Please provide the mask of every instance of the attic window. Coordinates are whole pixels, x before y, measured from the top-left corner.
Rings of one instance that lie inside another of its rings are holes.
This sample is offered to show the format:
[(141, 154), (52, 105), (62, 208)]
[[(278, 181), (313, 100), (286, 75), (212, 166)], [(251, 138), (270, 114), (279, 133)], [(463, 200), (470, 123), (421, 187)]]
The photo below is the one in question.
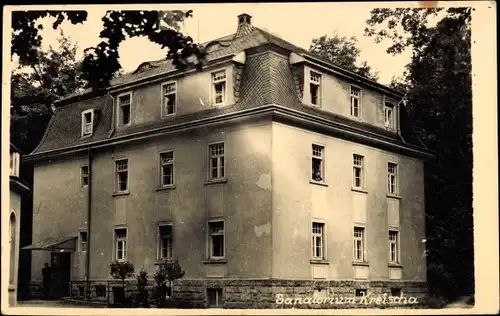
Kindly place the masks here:
[(311, 104), (316, 105), (321, 105), (321, 74), (311, 71), (310, 74), (310, 78), (309, 82), (310, 88), (310, 98)]
[(172, 83), (167, 83), (162, 86), (163, 88), (163, 115), (170, 115), (175, 114), (176, 110), (176, 103), (177, 99), (176, 94), (176, 82), (170, 82)]
[(90, 110), (83, 111), (82, 114), (82, 136), (91, 136), (93, 132), (94, 111), (93, 109), (92, 109), (88, 109)]
[(213, 103), (214, 105), (223, 104), (226, 100), (226, 70), (221, 70), (223, 71), (219, 71), (212, 73), (212, 83)]
[(394, 129), (395, 126), (394, 121), (394, 106), (392, 103), (386, 102), (384, 106), (384, 119), (385, 127), (389, 129)]
[(129, 93), (119, 96), (118, 97), (118, 104), (120, 120), (118, 121), (123, 125), (127, 125), (130, 123), (131, 105), (131, 94)]

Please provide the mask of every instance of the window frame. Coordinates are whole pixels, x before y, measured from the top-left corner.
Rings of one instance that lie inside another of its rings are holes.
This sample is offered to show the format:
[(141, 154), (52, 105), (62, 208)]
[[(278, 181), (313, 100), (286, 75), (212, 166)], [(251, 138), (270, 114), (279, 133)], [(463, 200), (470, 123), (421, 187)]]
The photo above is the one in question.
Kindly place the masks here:
[[(159, 178), (161, 188), (169, 187), (173, 187), (175, 184), (175, 154), (174, 150), (169, 150), (165, 151), (159, 152), (159, 166), (160, 172), (159, 171), (160, 180)], [(163, 166), (171, 165), (172, 167), (171, 184), (164, 184), (163, 180), (164, 180)], [(163, 163), (162, 155), (170, 154), (171, 153), (172, 154), (172, 158), (171, 162)]]
[[(223, 304), (223, 298), (222, 300), (223, 294), (224, 292), (222, 288), (206, 288), (207, 306), (210, 308), (221, 308)], [(209, 291), (214, 291), (216, 294), (216, 305), (212, 305), (210, 304), (210, 300)], [(220, 295), (219, 293), (220, 291)]]
[[(127, 261), (128, 251), (128, 228), (124, 226), (115, 226), (113, 230), (113, 252), (114, 260), (118, 262), (125, 262)], [(122, 255), (124, 258), (119, 259), (118, 256), (118, 242), (125, 240), (125, 246), (122, 251)], [(125, 237), (123, 238), (118, 238), (117, 233), (120, 229), (125, 231)]]
[[(130, 182), (129, 183), (130, 173), (130, 159), (126, 158), (120, 158), (114, 160), (115, 166), (115, 192), (118, 193), (125, 193), (129, 192), (129, 188)], [(119, 171), (118, 170), (118, 162), (120, 162), (121, 161), (127, 161), (127, 166), (126, 173), (127, 171), (126, 185), (126, 189), (124, 190), (120, 190), (120, 185), (119, 174), (120, 172), (124, 172), (123, 170)]]
[[(157, 258), (159, 261), (166, 260), (173, 260), (174, 256), (174, 240), (173, 223), (169, 222), (164, 222), (166, 223), (159, 223), (157, 226), (158, 235), (157, 246)], [(161, 231), (162, 226), (163, 227), (170, 227), (170, 257), (163, 257), (163, 241)]]
[[(389, 256), (389, 264), (398, 265), (399, 265), (401, 261), (400, 254), (400, 234), (399, 229), (391, 228), (388, 230)], [(395, 260), (392, 260), (392, 252), (391, 245), (394, 245), (395, 249)], [(394, 241), (391, 240), (391, 233), (394, 233), (396, 237), (396, 240)]]
[[(81, 137), (90, 137), (93, 135), (94, 127), (94, 119), (95, 115), (94, 113), (94, 109), (90, 109), (82, 111), (81, 116)], [(86, 115), (89, 114), (90, 112), (90, 122), (86, 123)], [(90, 125), (90, 130), (87, 134), (86, 132), (86, 127)]]
[[(316, 143), (312, 143), (311, 150), (311, 162), (310, 177), (310, 181), (312, 181), (318, 183), (326, 183), (326, 165), (325, 161), (326, 155), (326, 148), (327, 147), (322, 144)], [(313, 161), (316, 159), (320, 160), (320, 166), (321, 180), (315, 180), (314, 175)], [(314, 155), (314, 151), (315, 147), (317, 147), (321, 149), (321, 157), (317, 156)]]
[[(395, 112), (396, 106), (391, 102), (385, 101), (384, 104), (384, 125), (386, 129), (395, 130), (396, 130), (395, 116)], [(388, 109), (390, 109), (391, 115), (391, 119), (389, 123), (387, 123), (387, 115)]]
[[(215, 70), (210, 72), (210, 84), (211, 82), (210, 91), (210, 102), (212, 106), (218, 106), (227, 104), (228, 90), (228, 70), (227, 68), (223, 68), (221, 69)], [(224, 83), (223, 87), (222, 96), (223, 100), (220, 102), (216, 102), (217, 93), (216, 92), (215, 85), (219, 83)], [(214, 75), (223, 72), (224, 72), (224, 79), (222, 79), (214, 80)]]
[[(352, 230), (353, 234), (353, 262), (360, 263), (365, 263), (367, 262), (366, 249), (366, 227), (361, 225), (354, 225)], [(357, 258), (356, 254), (357, 246), (356, 241), (362, 240), (361, 241), (361, 251), (359, 251), (362, 257), (361, 258)], [(355, 234), (358, 228), (361, 232), (361, 237), (356, 237)]]
[[(320, 107), (322, 106), (322, 90), (323, 74), (317, 71), (310, 69), (309, 70), (309, 75), (307, 78), (308, 85), (309, 91), (309, 100), (308, 100), (310, 105)], [(311, 85), (313, 85), (317, 86), (317, 103), (313, 103)], [(319, 81), (316, 81), (312, 80), (313, 75), (317, 75), (319, 77)]]
[[(353, 153), (352, 167), (353, 172), (352, 177), (352, 187), (355, 189), (364, 190), (366, 185), (365, 174), (365, 156), (361, 154), (355, 153)], [(356, 176), (355, 172), (356, 168), (360, 170), (360, 186), (356, 186)], [(356, 164), (356, 159), (358, 156), (360, 158), (361, 164), (359, 165)]]
[[(84, 188), (87, 187), (88, 187), (90, 179), (90, 169), (88, 165), (81, 165), (80, 168), (80, 187)], [(85, 167), (87, 170), (87, 172), (85, 174), (84, 169)], [(87, 178), (87, 183), (86, 185), (84, 179)]]
[[(350, 84), (349, 88), (349, 92), (350, 112), (350, 117), (358, 119), (362, 119), (362, 100), (363, 96), (362, 88), (356, 85)], [(358, 101), (358, 115), (356, 116), (352, 113), (354, 112), (353, 107), (353, 98), (357, 99)], [(357, 96), (353, 95), (353, 88), (359, 90), (359, 95)]]
[[(207, 250), (208, 254), (207, 258), (210, 260), (222, 260), (226, 258), (226, 220), (222, 218), (215, 218), (213, 219), (209, 219), (207, 222)], [(222, 235), (219, 233), (212, 233), (211, 229), (211, 225), (214, 223), (219, 223), (222, 222), (223, 226), (223, 230), (222, 234), (223, 238), (223, 246), (222, 248), (223, 256), (213, 256), (213, 251), (214, 247), (213, 240), (212, 236), (218, 235)]]
[[(86, 253), (88, 249), (88, 239), (89, 235), (87, 230), (81, 230), (79, 231), (78, 240), (78, 251), (82, 253)], [(86, 236), (86, 241), (83, 243), (82, 240), (82, 234), (85, 234)], [(83, 250), (82, 244), (84, 244), (85, 244), (85, 250)]]
[[(321, 261), (326, 261), (327, 259), (327, 249), (326, 245), (327, 245), (326, 222), (322, 220), (317, 219), (313, 219), (311, 223), (311, 258), (312, 260)], [(321, 255), (320, 257), (316, 256), (315, 249), (316, 251), (316, 242), (315, 244), (316, 238), (314, 237), (321, 237)], [(321, 233), (319, 234), (314, 232), (314, 226), (315, 224), (319, 225), (320, 228), (321, 226)]]
[[(387, 194), (390, 195), (397, 196), (399, 193), (399, 166), (397, 162), (392, 161), (388, 161), (387, 166)], [(394, 175), (394, 188), (393, 193), (391, 190), (391, 175)], [(395, 165), (395, 173), (390, 173), (389, 169), (391, 165)]]
[[(132, 96), (132, 92), (127, 92), (119, 94), (118, 94), (116, 98), (118, 119), (118, 126), (129, 126), (131, 125), (132, 117), (132, 102), (133, 104)], [(126, 95), (130, 96), (129, 97), (129, 117), (128, 115), (129, 120), (128, 123), (123, 123), (123, 117), (122, 106), (123, 106), (120, 101), (121, 96), (122, 97)]]
[[(208, 147), (208, 180), (211, 181), (216, 181), (225, 179), (226, 177), (227, 172), (226, 167), (226, 149), (225, 142), (223, 141), (218, 141), (220, 142), (209, 143), (207, 149)], [(212, 147), (216, 146), (218, 145), (222, 145), (223, 147), (223, 154), (221, 155), (220, 154), (212, 155)], [(217, 158), (217, 177), (213, 177), (212, 174), (212, 160), (213, 158)], [(223, 163), (221, 163), (221, 157), (223, 158)]]
[[(172, 116), (176, 114), (177, 113), (178, 101), (178, 82), (175, 80), (170, 80), (172, 81), (168, 81), (161, 84), (161, 116), (164, 117)], [(165, 98), (166, 100), (165, 95), (175, 94), (174, 103), (174, 112), (172, 113), (167, 113), (166, 109)], [(175, 92), (165, 93), (165, 87), (174, 84), (174, 91)]]

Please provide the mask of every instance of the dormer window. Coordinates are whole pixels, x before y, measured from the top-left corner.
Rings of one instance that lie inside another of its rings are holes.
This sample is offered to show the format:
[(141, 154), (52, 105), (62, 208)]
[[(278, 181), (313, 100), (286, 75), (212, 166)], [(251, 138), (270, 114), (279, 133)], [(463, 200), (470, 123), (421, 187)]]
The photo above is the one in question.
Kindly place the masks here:
[(312, 105), (321, 105), (321, 74), (317, 73), (313, 71), (310, 71), (310, 78), (309, 82), (310, 90), (310, 100)]
[(82, 137), (91, 136), (93, 133), (94, 112), (94, 111), (95, 110), (91, 109), (82, 112)]
[(226, 100), (226, 70), (221, 70), (223, 71), (219, 71), (212, 73), (212, 87), (213, 103), (214, 105), (223, 104)]
[(386, 102), (384, 106), (384, 123), (386, 128), (391, 129), (395, 129), (394, 110), (394, 106), (392, 103)]
[(162, 85), (163, 95), (163, 114), (164, 116), (168, 115), (172, 115), (176, 113), (177, 100), (176, 87), (176, 82), (170, 82), (172, 83), (167, 83)]
[(130, 124), (131, 110), (131, 95), (130, 93), (118, 96), (118, 101), (119, 119), (119, 123), (122, 125), (126, 125)]
[(361, 89), (354, 86), (350, 86), (350, 96), (351, 110), (350, 112), (352, 117), (360, 118), (361, 114)]

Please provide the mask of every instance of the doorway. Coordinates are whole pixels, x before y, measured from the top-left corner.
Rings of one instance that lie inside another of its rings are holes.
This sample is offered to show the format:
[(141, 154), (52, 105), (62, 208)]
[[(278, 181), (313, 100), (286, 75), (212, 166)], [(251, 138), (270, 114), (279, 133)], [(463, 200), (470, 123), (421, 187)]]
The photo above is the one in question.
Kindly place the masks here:
[(71, 266), (71, 252), (53, 252), (51, 255), (52, 284), (52, 295), (54, 299), (59, 299), (63, 297), (69, 297), (70, 295)]

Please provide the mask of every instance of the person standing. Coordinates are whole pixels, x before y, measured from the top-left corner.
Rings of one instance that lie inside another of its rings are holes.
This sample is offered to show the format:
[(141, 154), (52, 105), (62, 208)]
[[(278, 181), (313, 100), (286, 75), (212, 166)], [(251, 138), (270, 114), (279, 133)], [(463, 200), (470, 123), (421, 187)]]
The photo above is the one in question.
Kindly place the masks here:
[(43, 284), (43, 290), (44, 298), (47, 300), (51, 299), (50, 298), (51, 288), (51, 284), (52, 272), (50, 267), (48, 263), (45, 263), (43, 270), (42, 268)]

